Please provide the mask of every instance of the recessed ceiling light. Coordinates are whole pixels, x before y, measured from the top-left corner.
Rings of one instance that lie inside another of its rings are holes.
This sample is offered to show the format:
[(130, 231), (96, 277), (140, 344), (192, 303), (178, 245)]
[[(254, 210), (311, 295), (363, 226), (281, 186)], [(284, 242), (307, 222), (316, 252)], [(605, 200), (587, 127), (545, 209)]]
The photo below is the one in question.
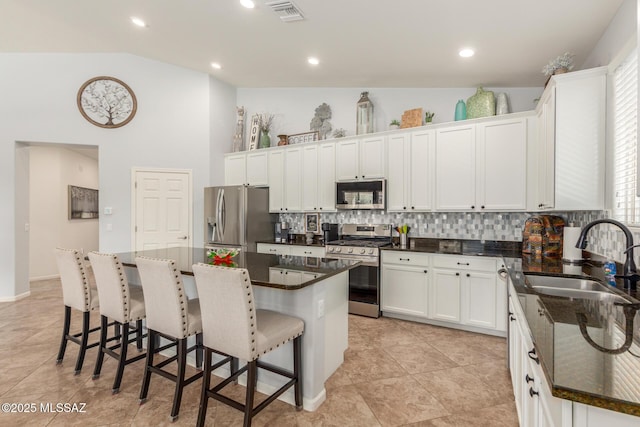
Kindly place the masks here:
[(141, 19), (136, 17), (131, 17), (131, 22), (135, 25), (141, 27), (145, 27), (147, 26), (145, 22)]
[(219, 70), (223, 67), (218, 63), (216, 62), (212, 62), (211, 65), (211, 67), (215, 69)]
[(252, 9), (255, 7), (255, 3), (251, 0), (240, 0), (241, 5), (245, 7), (246, 8)]
[(308, 63), (312, 65), (317, 65), (319, 64), (319, 60), (317, 58), (313, 57), (309, 57), (308, 59)]
[(475, 54), (474, 50), (469, 48), (465, 48), (459, 51), (459, 56), (466, 58), (471, 57)]

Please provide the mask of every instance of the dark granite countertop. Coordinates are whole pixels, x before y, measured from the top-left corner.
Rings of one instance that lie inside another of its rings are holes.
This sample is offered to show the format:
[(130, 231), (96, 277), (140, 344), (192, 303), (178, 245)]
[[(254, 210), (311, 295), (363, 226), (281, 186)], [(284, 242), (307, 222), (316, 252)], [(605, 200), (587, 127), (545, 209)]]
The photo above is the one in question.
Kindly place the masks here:
[(409, 238), (409, 240), (407, 248), (400, 248), (397, 237), (395, 238), (392, 245), (381, 248), (381, 250), (388, 250), (427, 253), (472, 256), (501, 257), (519, 257), (521, 252), (521, 242), (491, 241), (466, 240), (458, 239), (414, 238)]
[[(528, 324), (533, 342), (554, 396), (640, 417), (640, 314), (634, 310), (633, 297), (639, 296), (634, 292), (624, 293), (622, 280), (618, 279), (614, 292), (631, 298), (629, 304), (622, 304), (608, 299), (600, 300), (551, 296), (537, 293), (528, 284), (525, 274), (565, 276), (592, 279), (604, 283), (601, 263), (596, 260), (577, 265), (564, 264), (558, 259), (534, 259), (527, 256), (503, 257), (517, 294), (514, 303), (519, 302)], [(634, 342), (628, 350), (617, 354), (599, 349), (589, 343), (581, 331), (580, 322), (584, 325), (589, 338), (596, 344), (607, 349), (614, 350), (621, 347), (625, 339), (625, 310), (633, 319)]]
[[(248, 270), (253, 285), (289, 290), (296, 290), (309, 286), (322, 280), (350, 269), (361, 263), (353, 260), (293, 256), (283, 255), (283, 256), (250, 252), (240, 252), (237, 256), (233, 257), (230, 265), (223, 263), (217, 265), (244, 268)], [(192, 265), (198, 263), (214, 263), (207, 255), (208, 249), (186, 247), (180, 248), (159, 249), (116, 254), (124, 266), (136, 267), (135, 258), (141, 256), (175, 260), (180, 271), (185, 275), (193, 275)], [(302, 283), (292, 284), (277, 283), (270, 280), (270, 271), (274, 268), (279, 268), (298, 271), (309, 274), (302, 278)]]

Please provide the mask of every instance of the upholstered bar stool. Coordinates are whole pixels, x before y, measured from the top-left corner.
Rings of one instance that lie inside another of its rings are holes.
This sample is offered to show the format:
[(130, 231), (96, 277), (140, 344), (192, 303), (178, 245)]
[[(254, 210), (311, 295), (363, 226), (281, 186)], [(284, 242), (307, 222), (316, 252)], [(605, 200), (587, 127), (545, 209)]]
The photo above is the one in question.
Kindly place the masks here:
[[(92, 266), (100, 299), (101, 329), (99, 350), (93, 375), (94, 380), (99, 378), (105, 353), (118, 361), (118, 366), (112, 389), (114, 394), (119, 392), (125, 366), (147, 356), (143, 353), (127, 359), (128, 344), (136, 342), (138, 351), (142, 351), (142, 340), (144, 336), (142, 332), (142, 321), (145, 316), (145, 309), (142, 288), (138, 286), (130, 287), (123, 266), (116, 255), (90, 252), (88, 256)], [(117, 335), (107, 339), (108, 319), (112, 319), (115, 323), (121, 327), (121, 338)], [(135, 329), (130, 330), (130, 322), (136, 322)], [(108, 342), (118, 340), (116, 344), (108, 346)], [(135, 337), (129, 338), (130, 332), (135, 332)], [(113, 351), (119, 349), (119, 353)]]
[[(294, 385), (295, 405), (298, 410), (302, 409), (301, 341), (304, 330), (304, 321), (298, 318), (267, 310), (256, 310), (250, 278), (247, 270), (214, 266), (206, 264), (196, 264), (193, 268), (202, 311), (203, 333), (203, 342), (205, 351), (204, 374), (201, 399), (197, 425), (204, 426), (209, 398), (213, 398), (244, 412), (244, 426), (250, 426), (253, 417), (289, 388)], [(236, 358), (246, 360), (247, 364), (217, 385), (210, 389), (210, 379), (212, 371), (217, 367), (211, 367), (212, 349), (216, 350)], [(254, 408), (254, 398), (257, 375), (257, 368), (262, 368), (291, 379)], [(293, 339), (293, 372), (260, 361), (259, 357), (286, 343)], [(219, 393), (225, 386), (234, 381), (247, 370), (246, 394), (244, 403), (233, 400)]]
[[(185, 380), (186, 361), (187, 355), (191, 350), (196, 350), (196, 363), (199, 369), (202, 363), (202, 337), (200, 305), (197, 299), (187, 299), (181, 276), (173, 260), (167, 260), (144, 257), (136, 257), (136, 263), (143, 288), (148, 336), (147, 341), (147, 355), (144, 378), (140, 394), (140, 404), (146, 401), (152, 373), (158, 374), (176, 383), (171, 414), (172, 421), (178, 417), (184, 387), (202, 377), (203, 373), (200, 371)], [(176, 345), (177, 354), (155, 365), (153, 364), (154, 354)], [(177, 361), (178, 369), (176, 375), (161, 369), (173, 361)], [(173, 342), (168, 345), (156, 348), (156, 341), (158, 336), (168, 339)], [(187, 338), (196, 334), (196, 345), (187, 349)]]
[[(75, 374), (78, 375), (81, 371), (87, 349), (97, 346), (98, 342), (88, 344), (89, 333), (99, 331), (100, 327), (90, 328), (90, 311), (98, 307), (98, 295), (90, 286), (86, 273), (82, 256), (79, 251), (72, 249), (56, 248), (55, 253), (62, 286), (65, 313), (62, 337), (57, 358), (57, 364), (62, 363), (68, 341), (72, 341), (80, 346), (75, 366)], [(82, 332), (70, 335), (71, 314), (71, 309), (75, 309), (83, 313)]]

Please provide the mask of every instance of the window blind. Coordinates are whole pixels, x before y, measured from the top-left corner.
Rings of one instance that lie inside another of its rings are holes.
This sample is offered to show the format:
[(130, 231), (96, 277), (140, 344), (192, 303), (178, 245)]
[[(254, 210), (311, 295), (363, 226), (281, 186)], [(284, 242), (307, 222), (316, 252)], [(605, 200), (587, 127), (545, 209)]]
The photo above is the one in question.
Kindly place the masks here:
[(637, 195), (637, 139), (638, 81), (637, 50), (634, 49), (630, 55), (615, 69), (613, 86), (614, 96), (614, 187), (615, 195), (613, 211), (613, 217), (622, 222), (632, 225), (640, 225), (640, 199)]

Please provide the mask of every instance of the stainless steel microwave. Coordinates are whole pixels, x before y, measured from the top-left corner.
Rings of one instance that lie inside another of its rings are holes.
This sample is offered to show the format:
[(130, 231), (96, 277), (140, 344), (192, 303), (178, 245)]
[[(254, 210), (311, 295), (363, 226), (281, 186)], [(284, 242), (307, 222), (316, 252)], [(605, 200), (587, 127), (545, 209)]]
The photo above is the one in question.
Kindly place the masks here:
[(341, 182), (336, 182), (336, 208), (341, 210), (378, 209), (385, 210), (385, 193), (386, 181), (382, 180)]

